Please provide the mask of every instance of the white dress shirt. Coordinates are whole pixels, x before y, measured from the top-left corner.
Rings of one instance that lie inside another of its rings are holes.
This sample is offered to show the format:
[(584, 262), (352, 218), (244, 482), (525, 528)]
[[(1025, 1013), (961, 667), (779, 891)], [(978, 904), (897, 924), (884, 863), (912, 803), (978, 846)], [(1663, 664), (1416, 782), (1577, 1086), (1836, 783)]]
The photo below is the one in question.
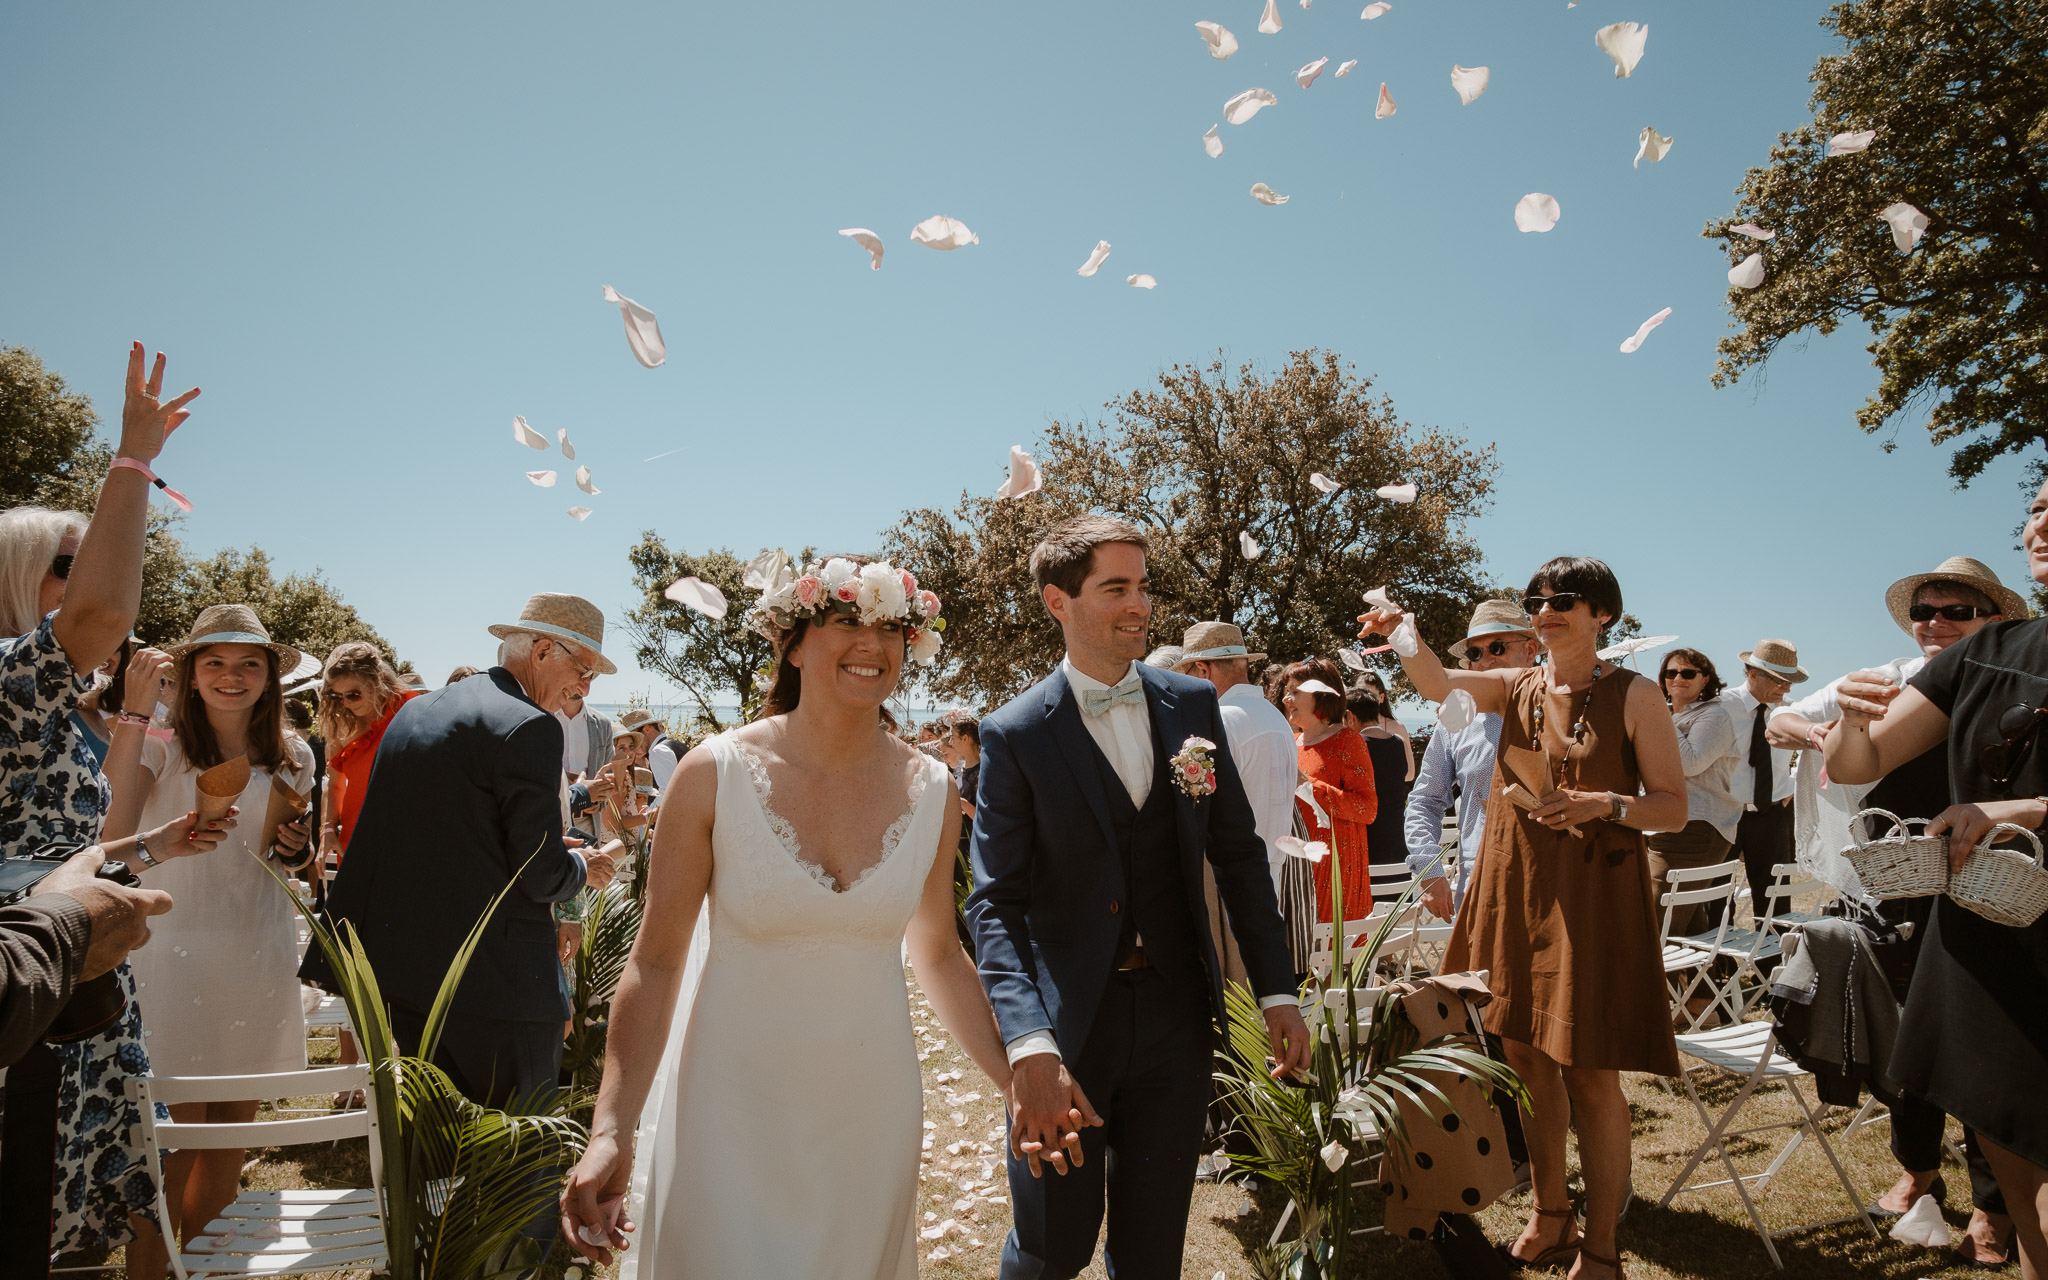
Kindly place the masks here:
[(562, 726), (564, 739), (563, 770), (569, 776), (585, 776), (591, 767), (589, 757), (588, 703), (576, 715), (570, 716), (559, 710), (552, 713)]
[(1278, 838), (1292, 832), (1294, 790), (1299, 772), (1298, 752), (1292, 727), (1255, 684), (1240, 681), (1218, 697), (1230, 753), (1241, 778), (1254, 815), (1256, 831), (1265, 844), (1277, 895), (1286, 855), (1275, 845)]
[[(1736, 731), (1735, 751), (1736, 761), (1728, 776), (1727, 784), (1732, 794), (1740, 800), (1745, 810), (1753, 809), (1754, 769), (1749, 759), (1754, 723), (1759, 711), (1759, 702), (1745, 680), (1740, 680), (1724, 690), (1716, 700), (1727, 709)], [(1791, 770), (1794, 751), (1772, 747), (1773, 800), (1779, 802), (1789, 799), (1796, 789)], [(1769, 717), (1786, 707), (1782, 702), (1763, 707), (1761, 712), (1767, 725)]]

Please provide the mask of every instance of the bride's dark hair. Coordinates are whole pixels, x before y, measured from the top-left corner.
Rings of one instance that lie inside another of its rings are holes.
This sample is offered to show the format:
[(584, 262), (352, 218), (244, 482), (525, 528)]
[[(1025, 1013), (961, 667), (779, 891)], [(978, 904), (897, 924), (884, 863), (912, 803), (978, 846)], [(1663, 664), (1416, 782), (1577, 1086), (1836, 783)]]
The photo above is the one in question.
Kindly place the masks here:
[[(811, 618), (805, 617), (797, 620), (794, 626), (784, 633), (776, 647), (777, 664), (772, 682), (755, 719), (792, 712), (799, 702), (801, 694), (801, 669), (790, 661), (790, 656), (799, 646), (811, 624)], [(834, 558), (848, 560), (858, 568), (873, 562), (874, 557), (852, 554), (844, 554), (837, 556), (817, 556), (819, 564)], [(897, 722), (885, 704), (879, 710), (880, 720), (891, 732), (897, 728)], [(907, 662), (907, 636), (899, 632), (906, 649), (904, 657)]]

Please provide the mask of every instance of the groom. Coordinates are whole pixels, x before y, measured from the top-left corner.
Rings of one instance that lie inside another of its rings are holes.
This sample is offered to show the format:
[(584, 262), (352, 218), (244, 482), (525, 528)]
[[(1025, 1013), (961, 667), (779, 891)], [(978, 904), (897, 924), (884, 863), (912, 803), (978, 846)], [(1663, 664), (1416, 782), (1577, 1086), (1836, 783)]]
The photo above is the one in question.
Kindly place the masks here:
[[(981, 722), (982, 761), (973, 834), (974, 890), (966, 908), (980, 967), (1014, 1071), (1009, 1168), (1015, 1223), (1002, 1255), (1002, 1280), (1073, 1277), (1091, 1262), (1107, 1202), (1109, 1271), (1120, 1280), (1177, 1277), (1213, 1071), (1214, 1024), (1224, 1017), (1223, 990), (1207, 917), (1202, 863), (1208, 861), (1267, 1023), (1277, 1072), (1299, 1072), (1309, 1065), (1310, 1040), (1300, 1014), (1265, 850), (1231, 756), (1212, 685), (1144, 665), (1150, 608), (1144, 533), (1120, 520), (1083, 515), (1052, 529), (1029, 559), (1043, 603), (1065, 633), (1066, 657), (1050, 676)], [(1212, 743), (1213, 793), (1169, 767), (1191, 737)]]

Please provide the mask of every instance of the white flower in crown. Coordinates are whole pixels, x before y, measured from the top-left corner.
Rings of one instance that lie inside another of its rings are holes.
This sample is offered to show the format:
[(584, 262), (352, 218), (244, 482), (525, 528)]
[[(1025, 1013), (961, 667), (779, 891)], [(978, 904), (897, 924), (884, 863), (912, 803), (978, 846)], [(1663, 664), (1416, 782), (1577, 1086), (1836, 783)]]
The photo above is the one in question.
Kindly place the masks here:
[(910, 657), (921, 666), (929, 666), (934, 662), (943, 643), (938, 631), (930, 627), (924, 627), (913, 630), (909, 644)]
[(892, 565), (883, 562), (866, 564), (860, 568), (858, 593), (856, 601), (864, 622), (871, 624), (886, 619), (904, 617), (908, 612), (909, 595), (903, 582), (909, 575), (899, 571)]
[(893, 620), (904, 624), (908, 655), (921, 666), (930, 666), (943, 644), (939, 634), (945, 627), (937, 594), (919, 587), (913, 574), (882, 561), (861, 565), (839, 556), (820, 563), (814, 563), (759, 597), (746, 614), (750, 628), (777, 645), (798, 622), (836, 612), (856, 615), (867, 626)]

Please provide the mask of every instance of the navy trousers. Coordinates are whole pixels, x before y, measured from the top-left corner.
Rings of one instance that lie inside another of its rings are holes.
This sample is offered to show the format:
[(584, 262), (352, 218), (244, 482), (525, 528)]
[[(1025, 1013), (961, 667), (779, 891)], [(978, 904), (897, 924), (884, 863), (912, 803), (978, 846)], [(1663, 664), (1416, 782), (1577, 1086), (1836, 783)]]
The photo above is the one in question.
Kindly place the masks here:
[(1061, 1176), (1045, 1164), (1042, 1178), (1033, 1178), (1026, 1162), (1012, 1155), (1007, 1162), (1014, 1225), (1002, 1254), (1000, 1280), (1068, 1280), (1089, 1266), (1108, 1210), (1107, 1271), (1115, 1280), (1178, 1280), (1193, 1186), (1211, 1088), (1214, 1031), (1206, 994), (1198, 979), (1173, 978), (1157, 968), (1120, 971), (1109, 980), (1088, 1038), (1078, 1055), (1067, 1056), (1067, 1068), (1106, 1125), (1082, 1129), (1083, 1164)]

